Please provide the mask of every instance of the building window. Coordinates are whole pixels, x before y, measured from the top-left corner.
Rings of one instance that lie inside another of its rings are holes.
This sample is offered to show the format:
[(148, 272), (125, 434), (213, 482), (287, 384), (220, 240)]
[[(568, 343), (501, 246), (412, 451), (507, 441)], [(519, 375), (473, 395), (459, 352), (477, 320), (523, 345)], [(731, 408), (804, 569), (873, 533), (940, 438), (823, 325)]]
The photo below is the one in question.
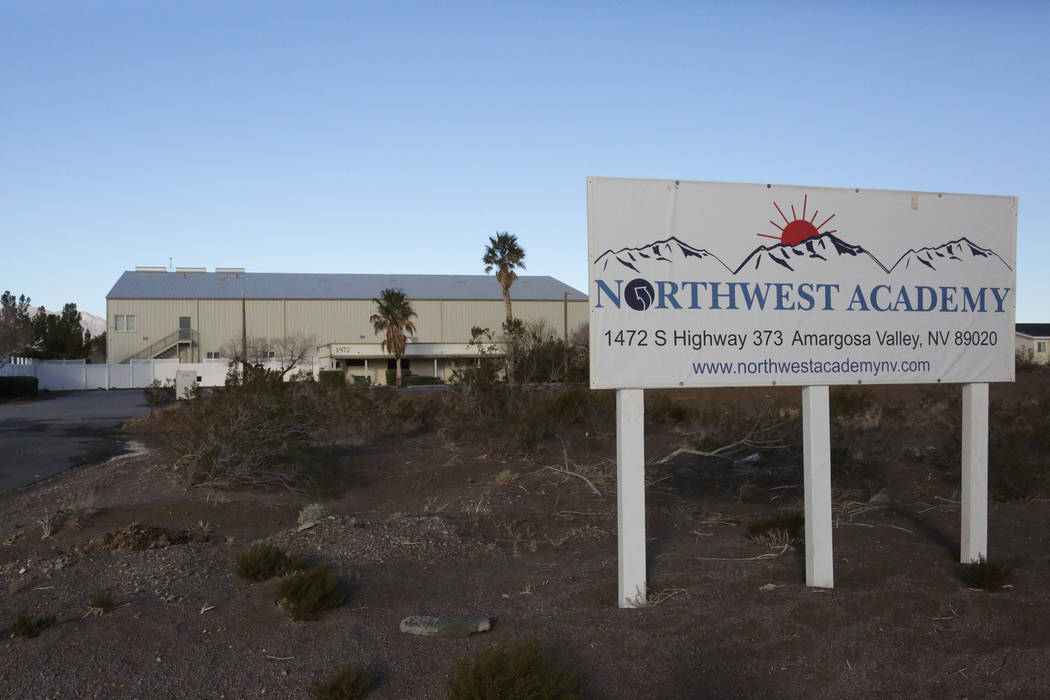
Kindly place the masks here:
[(222, 352), (214, 352), (210, 351), (206, 353), (206, 359), (222, 359)]
[(1046, 352), (1046, 342), (1044, 341), (1038, 341), (1037, 344), (1037, 352), (1042, 353)]
[(134, 332), (136, 329), (136, 319), (135, 315), (116, 315), (115, 317), (114, 330), (120, 332)]

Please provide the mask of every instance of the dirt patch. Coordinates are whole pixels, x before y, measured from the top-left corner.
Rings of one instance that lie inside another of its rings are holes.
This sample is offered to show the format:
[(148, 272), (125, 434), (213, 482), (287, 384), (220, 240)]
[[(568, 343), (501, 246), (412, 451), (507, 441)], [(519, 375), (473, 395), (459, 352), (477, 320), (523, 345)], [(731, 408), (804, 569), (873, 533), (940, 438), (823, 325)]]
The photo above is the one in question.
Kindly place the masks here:
[(139, 551), (158, 549), (175, 545), (187, 544), (192, 541), (204, 542), (208, 540), (206, 534), (193, 534), (186, 530), (174, 531), (166, 528), (140, 523), (134, 523), (115, 532), (108, 533), (92, 538), (80, 546), (80, 551), (88, 555), (124, 550)]
[[(154, 452), (87, 467), (0, 497), (0, 629), (19, 615), (56, 615), (58, 623), (35, 639), (0, 639), (0, 683), (12, 697), (308, 697), (311, 685), (348, 663), (364, 663), (380, 677), (369, 698), (440, 698), (454, 661), (500, 642), (538, 639), (583, 673), (585, 697), (1037, 697), (1049, 686), (1050, 505), (1038, 491), (1025, 500), (995, 501), (990, 506), (990, 554), (1014, 566), (1009, 588), (995, 593), (971, 590), (958, 577), (959, 477), (952, 427), (956, 387), (887, 387), (848, 397), (853, 412), (837, 423), (833, 480), (835, 589), (807, 590), (802, 540), (748, 537), (748, 524), (802, 509), (801, 457), (795, 445), (749, 451), (736, 460), (702, 456), (711, 423), (662, 424), (647, 431), (647, 552), (650, 607), (630, 610), (616, 608), (617, 572), (615, 442), (612, 433), (574, 426), (525, 455), (494, 453), (480, 443), (449, 444), (427, 433), (340, 452), (337, 473), (318, 491), (301, 493), (181, 486), (172, 481), (166, 455)], [(234, 576), (236, 557), (260, 539), (274, 543), (337, 576), (349, 602), (313, 622), (294, 622), (275, 604), (278, 580), (248, 585)], [(698, 416), (724, 414), (772, 401), (789, 418), (800, 402), (798, 389), (672, 392)], [(462, 639), (417, 638), (400, 633), (399, 622), (409, 615), (487, 615), (495, 620), (492, 631)], [(1019, 386), (993, 385), (992, 400), (1003, 412), (1050, 392), (1050, 377), (1034, 372)], [(42, 516), (64, 508), (85, 513), (42, 538)], [(109, 588), (115, 607), (102, 615), (88, 614), (92, 595)], [(663, 460), (683, 445), (694, 450)]]

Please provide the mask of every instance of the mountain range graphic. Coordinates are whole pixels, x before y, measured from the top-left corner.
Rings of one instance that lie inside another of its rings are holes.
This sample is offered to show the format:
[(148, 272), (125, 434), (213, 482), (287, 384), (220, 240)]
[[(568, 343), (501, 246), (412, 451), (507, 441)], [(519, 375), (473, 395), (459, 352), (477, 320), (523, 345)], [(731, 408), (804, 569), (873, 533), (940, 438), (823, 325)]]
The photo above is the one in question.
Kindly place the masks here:
[(709, 251), (683, 242), (674, 236), (640, 246), (606, 251), (596, 258), (594, 265), (602, 271), (615, 273), (627, 269), (639, 274), (656, 272), (670, 265), (687, 265), (694, 271), (698, 268), (738, 275), (741, 271), (752, 272), (760, 271), (803, 274), (814, 272), (830, 263), (846, 272), (862, 274), (878, 270), (886, 274), (966, 271), (971, 266), (999, 263), (1010, 271), (1012, 267), (994, 251), (980, 246), (963, 236), (938, 246), (907, 250), (891, 267), (887, 267), (873, 254), (861, 246), (849, 243), (830, 233), (822, 233), (793, 245), (782, 243), (771, 246), (758, 246), (735, 269)]

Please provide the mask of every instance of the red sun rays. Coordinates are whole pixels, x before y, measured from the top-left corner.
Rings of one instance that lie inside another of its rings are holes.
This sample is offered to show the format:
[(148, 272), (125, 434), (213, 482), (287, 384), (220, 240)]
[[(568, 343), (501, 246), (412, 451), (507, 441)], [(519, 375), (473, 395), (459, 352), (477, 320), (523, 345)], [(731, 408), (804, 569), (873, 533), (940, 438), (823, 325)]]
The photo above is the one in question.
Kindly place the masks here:
[[(804, 195), (801, 218), (796, 214), (795, 206), (791, 204), (792, 219), (788, 219), (777, 203), (772, 202), (786, 223), (782, 226), (770, 219), (772, 225), (782, 232), (780, 236), (759, 233), (755, 235), (779, 240), (782, 244), (795, 245), (808, 239), (820, 236), (820, 229), (830, 221), (835, 215), (834, 213), (817, 226), (813, 224), (820, 210), (815, 210), (811, 218), (807, 220), (806, 215), (808, 200), (808, 195)], [(838, 230), (830, 230), (823, 233), (834, 233)]]

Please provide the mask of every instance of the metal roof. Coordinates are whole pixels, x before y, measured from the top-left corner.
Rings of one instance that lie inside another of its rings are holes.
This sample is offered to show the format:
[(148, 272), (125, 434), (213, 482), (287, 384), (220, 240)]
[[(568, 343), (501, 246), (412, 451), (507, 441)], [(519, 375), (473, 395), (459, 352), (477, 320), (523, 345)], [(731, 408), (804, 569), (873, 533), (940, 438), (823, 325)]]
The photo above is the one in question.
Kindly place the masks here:
[(1033, 337), (1050, 337), (1050, 323), (1017, 323), (1015, 327), (1017, 333)]
[[(494, 275), (410, 275), (282, 273), (166, 272), (125, 271), (107, 295), (107, 299), (286, 299), (319, 299), (332, 300), (377, 298), (383, 289), (392, 288), (402, 290), (410, 300), (502, 300), (502, 290)], [(512, 301), (545, 300), (562, 300), (564, 293), (568, 292), (570, 301), (586, 301), (587, 295), (549, 276), (519, 276), (511, 288)]]

